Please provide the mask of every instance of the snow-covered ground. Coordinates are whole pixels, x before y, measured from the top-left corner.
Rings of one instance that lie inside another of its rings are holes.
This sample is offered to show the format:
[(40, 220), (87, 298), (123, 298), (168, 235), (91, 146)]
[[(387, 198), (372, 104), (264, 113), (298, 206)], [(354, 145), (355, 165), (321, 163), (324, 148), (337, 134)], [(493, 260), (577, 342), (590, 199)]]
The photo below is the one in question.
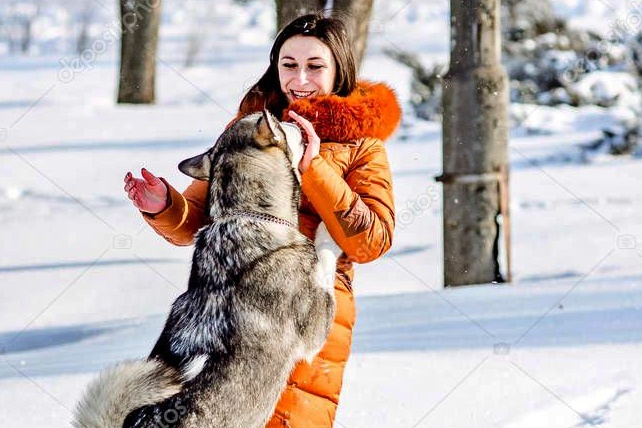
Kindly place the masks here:
[[(383, 259), (358, 267), (355, 285), (359, 317), (336, 426), (346, 428), (445, 427), (449, 428), (638, 427), (642, 418), (642, 190), (642, 158), (636, 157), (587, 156), (578, 146), (597, 138), (614, 117), (607, 110), (519, 106), (523, 126), (513, 130), (510, 145), (514, 284), (443, 289), (441, 255), (441, 189), (432, 178), (441, 172), (441, 124), (405, 118), (401, 129), (387, 145), (394, 174), (398, 224), (394, 246)], [(243, 91), (260, 75), (267, 62), (271, 16), (269, 0), (251, 2), (248, 10), (222, 2), (210, 18), (221, 24), (210, 30), (205, 48), (193, 69), (182, 68), (189, 16), (177, 6), (166, 8), (158, 69), (157, 106), (114, 106), (116, 83), (116, 43), (85, 57), (93, 59), (71, 75), (62, 71), (76, 54), (0, 55), (0, 283), (0, 427), (7, 428), (67, 426), (74, 406), (88, 380), (109, 363), (146, 355), (159, 332), (172, 300), (186, 287), (191, 249), (171, 247), (144, 224), (121, 190), (124, 173), (145, 166), (182, 188), (190, 181), (176, 170), (177, 162), (208, 147), (232, 115)], [(410, 72), (383, 55), (382, 47), (399, 46), (420, 52), (425, 61), (446, 61), (448, 52), (447, 1), (375, 1), (376, 17), (362, 76), (391, 83), (404, 103), (408, 101)], [(608, 28), (609, 22), (626, 16), (635, 25), (637, 3), (620, 0), (567, 0), (555, 2), (558, 11), (578, 25)], [(96, 18), (107, 32), (116, 18), (109, 9)]]

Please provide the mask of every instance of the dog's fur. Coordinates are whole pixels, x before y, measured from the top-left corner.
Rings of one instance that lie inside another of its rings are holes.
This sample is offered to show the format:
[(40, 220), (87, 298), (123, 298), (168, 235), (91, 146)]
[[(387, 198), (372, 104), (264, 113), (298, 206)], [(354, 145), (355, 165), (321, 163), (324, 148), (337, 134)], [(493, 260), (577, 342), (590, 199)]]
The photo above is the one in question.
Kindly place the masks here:
[(178, 167), (187, 175), (210, 182), (208, 206), (212, 222), (197, 233), (188, 290), (176, 299), (160, 337), (147, 360), (123, 363), (108, 370), (92, 383), (76, 411), (74, 426), (80, 428), (149, 428), (154, 427), (197, 428), (262, 428), (270, 417), (295, 363), (304, 358), (310, 359), (321, 349), (334, 317), (333, 281), (338, 249), (322, 223), (314, 244), (294, 227), (238, 212), (267, 214), (297, 224), (300, 187), (297, 166), (303, 151), (299, 134), (287, 132), (271, 114), (265, 112), (245, 117), (227, 129), (208, 152), (182, 162)]

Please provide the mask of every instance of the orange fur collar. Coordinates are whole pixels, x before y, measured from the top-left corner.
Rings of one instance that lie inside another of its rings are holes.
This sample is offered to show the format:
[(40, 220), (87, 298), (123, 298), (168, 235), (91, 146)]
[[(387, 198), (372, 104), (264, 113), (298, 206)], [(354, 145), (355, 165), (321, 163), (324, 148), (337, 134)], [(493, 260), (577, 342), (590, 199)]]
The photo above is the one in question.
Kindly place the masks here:
[(399, 124), (401, 117), (401, 108), (393, 90), (385, 84), (365, 81), (359, 81), (354, 91), (346, 97), (331, 95), (322, 96), (311, 99), (298, 100), (290, 104), (284, 113), (284, 120), (292, 121), (287, 114), (288, 110), (292, 110), (311, 121), (315, 130), (322, 141), (346, 142), (358, 140), (365, 137), (372, 137), (384, 140), (391, 136)]

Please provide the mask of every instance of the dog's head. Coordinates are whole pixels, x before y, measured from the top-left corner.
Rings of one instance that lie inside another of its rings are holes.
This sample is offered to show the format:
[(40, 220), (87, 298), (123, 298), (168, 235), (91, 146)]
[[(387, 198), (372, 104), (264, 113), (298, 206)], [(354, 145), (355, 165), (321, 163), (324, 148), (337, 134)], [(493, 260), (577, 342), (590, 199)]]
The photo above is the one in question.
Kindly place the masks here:
[(295, 215), (300, 199), (300, 175), (298, 166), (304, 151), (301, 132), (294, 124), (280, 123), (268, 110), (243, 117), (225, 130), (211, 149), (204, 153), (182, 161), (179, 165), (180, 171), (196, 179), (209, 181), (209, 191), (207, 197), (207, 208), (210, 216), (216, 216), (227, 210), (245, 210), (270, 212), (275, 215), (291, 216)]
[(285, 122), (279, 122), (276, 117), (266, 110), (262, 112), (249, 115), (239, 120), (226, 130), (218, 139), (215, 145), (205, 153), (186, 159), (179, 163), (178, 167), (181, 172), (193, 178), (206, 181), (210, 180), (213, 174), (212, 169), (218, 157), (225, 153), (258, 150), (278, 156), (281, 151), (290, 163), (297, 179), (300, 183), (300, 174), (298, 170), (298, 165), (304, 153), (304, 148), (301, 131), (296, 125)]

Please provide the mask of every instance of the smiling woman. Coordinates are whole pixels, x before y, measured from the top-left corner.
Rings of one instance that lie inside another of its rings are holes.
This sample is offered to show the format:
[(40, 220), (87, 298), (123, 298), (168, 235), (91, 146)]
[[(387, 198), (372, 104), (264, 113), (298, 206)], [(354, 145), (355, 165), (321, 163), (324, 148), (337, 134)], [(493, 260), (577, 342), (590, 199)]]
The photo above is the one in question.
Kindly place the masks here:
[[(286, 78), (291, 76), (290, 71), (304, 71), (307, 78), (319, 71), (332, 75), (332, 82), (323, 94), (333, 94), (344, 97), (352, 93), (356, 86), (356, 67), (347, 31), (342, 21), (334, 18), (326, 18), (320, 14), (299, 17), (283, 28), (274, 41), (270, 53), (270, 62), (267, 69), (258, 81), (247, 93), (241, 102), (240, 111), (248, 109), (254, 111), (260, 110), (259, 104), (263, 103), (271, 111), (283, 111), (294, 98), (288, 98), (288, 91), (283, 85)], [(316, 67), (328, 67), (325, 70)]]
[(336, 65), (330, 48), (314, 37), (304, 36), (294, 36), (286, 41), (281, 49), (278, 70), (281, 90), (290, 102), (300, 99), (330, 94), (333, 88), (336, 74)]
[[(343, 252), (337, 264), (334, 286), (336, 305), (334, 322), (323, 348), (311, 362), (301, 361), (294, 369), (267, 428), (332, 428), (342, 386), (344, 368), (349, 357), (356, 312), (352, 287), (354, 262), (365, 263), (381, 257), (391, 246), (395, 219), (391, 176), (384, 141), (392, 135), (400, 122), (401, 110), (393, 90), (383, 84), (356, 80), (356, 69), (346, 29), (340, 20), (319, 15), (305, 15), (294, 20), (278, 34), (271, 50), (269, 67), (243, 98), (235, 121), (248, 114), (266, 109), (283, 120), (294, 121), (301, 129), (307, 145), (299, 166), (302, 194), (299, 210), (299, 231), (313, 240), (320, 222), (325, 224), (330, 234)], [(125, 190), (151, 227), (173, 244), (190, 245), (197, 230), (209, 221), (204, 209), (208, 186), (206, 182), (196, 180), (182, 193), (145, 170), (141, 179), (126, 175)]]

